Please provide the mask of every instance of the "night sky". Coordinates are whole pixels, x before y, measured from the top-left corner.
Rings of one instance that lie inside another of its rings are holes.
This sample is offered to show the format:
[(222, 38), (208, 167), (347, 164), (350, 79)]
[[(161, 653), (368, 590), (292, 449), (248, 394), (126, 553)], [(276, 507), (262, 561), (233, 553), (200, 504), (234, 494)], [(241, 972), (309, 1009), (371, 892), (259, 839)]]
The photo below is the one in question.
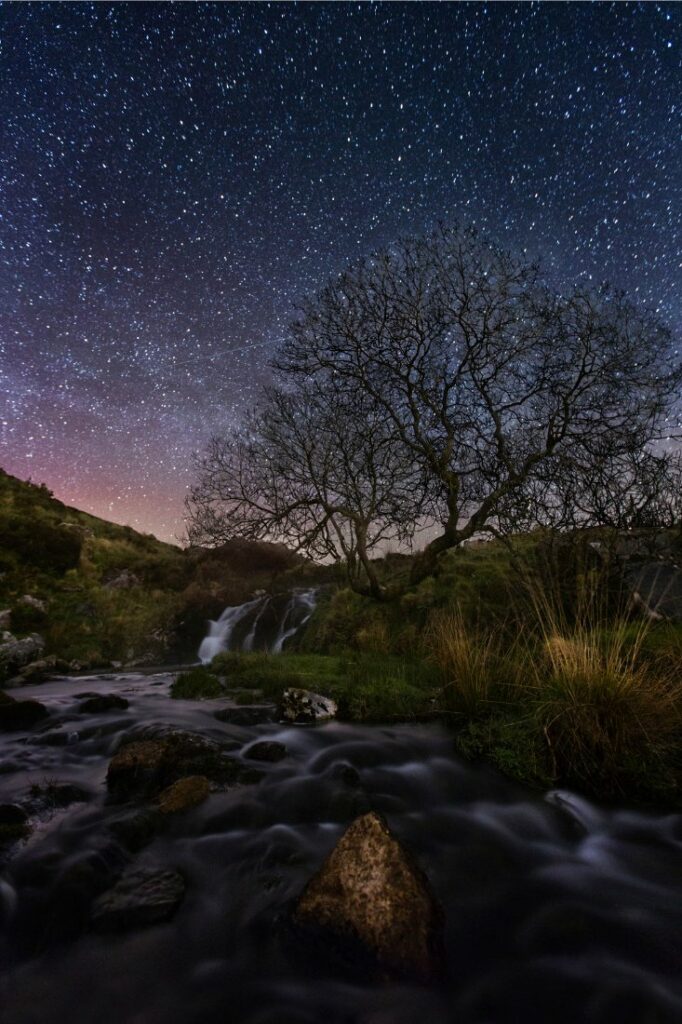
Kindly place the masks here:
[(504, 245), (542, 256), (557, 285), (609, 279), (658, 311), (676, 332), (682, 325), (682, 7), (674, 4), (351, 4), (34, 3), (0, 5), (0, 466), (21, 477), (47, 483), (64, 502), (169, 539), (182, 533), (182, 501), (192, 475), (191, 456), (211, 434), (233, 422), (253, 400), (297, 297), (316, 289), (347, 263), (407, 232), (424, 232), (439, 221), (471, 221)]

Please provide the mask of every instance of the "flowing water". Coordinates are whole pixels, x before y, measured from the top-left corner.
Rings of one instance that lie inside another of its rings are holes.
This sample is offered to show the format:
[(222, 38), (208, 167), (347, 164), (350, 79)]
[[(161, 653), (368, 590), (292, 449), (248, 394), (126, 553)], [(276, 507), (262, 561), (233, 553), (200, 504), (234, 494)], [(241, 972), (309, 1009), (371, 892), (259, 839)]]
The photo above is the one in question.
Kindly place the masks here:
[(209, 631), (199, 647), (198, 656), (203, 663), (209, 663), (216, 654), (230, 650), (281, 652), (286, 641), (291, 637), (307, 622), (316, 606), (316, 591), (312, 589), (296, 589), (287, 593), (275, 595), (262, 595), (240, 606), (227, 606), (218, 620), (209, 622)]
[[(20, 693), (46, 702), (52, 717), (34, 731), (3, 736), (0, 800), (30, 803), (29, 787), (49, 780), (81, 787), (84, 799), (65, 808), (39, 811), (33, 836), (15, 847), (1, 874), (0, 1017), (4, 1024), (309, 1024), (470, 1024), (612, 1022), (620, 1024), (672, 1024), (682, 1019), (682, 816), (601, 809), (566, 791), (534, 796), (490, 771), (454, 757), (450, 736), (439, 724), (364, 727), (333, 722), (320, 727), (292, 727), (274, 723), (242, 726), (216, 721), (212, 712), (227, 703), (168, 700), (169, 674), (60, 679)], [(361, 982), (299, 950), (285, 923), (293, 901), (356, 814), (377, 809), (420, 862), (445, 910), (448, 977), (440, 988)], [(108, 827), (123, 810), (105, 802), (106, 767), (123, 732), (168, 724), (232, 743), (236, 757), (256, 738), (276, 739), (287, 745), (287, 758), (265, 766), (261, 783), (212, 794), (204, 804), (174, 818), (168, 830), (135, 856), (136, 863), (177, 867), (187, 879), (186, 897), (172, 921), (119, 934), (100, 934), (74, 924), (73, 902), (97, 873), (119, 873), (130, 858)], [(115, 691), (130, 699), (128, 710), (79, 715), (77, 693)]]

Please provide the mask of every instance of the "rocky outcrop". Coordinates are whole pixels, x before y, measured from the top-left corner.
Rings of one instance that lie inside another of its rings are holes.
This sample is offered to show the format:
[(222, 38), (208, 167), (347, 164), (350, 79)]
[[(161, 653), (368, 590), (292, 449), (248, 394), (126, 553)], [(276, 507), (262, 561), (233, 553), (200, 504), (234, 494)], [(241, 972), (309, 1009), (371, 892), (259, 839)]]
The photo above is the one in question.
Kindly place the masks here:
[(323, 943), (332, 951), (347, 959), (371, 961), (382, 975), (412, 977), (424, 981), (436, 980), (443, 972), (442, 940), (443, 913), (431, 891), (426, 878), (380, 816), (372, 812), (359, 817), (351, 824), (319, 871), (307, 885), (294, 911), (293, 920), (305, 935)]
[(253, 769), (247, 769), (231, 756), (218, 744), (195, 734), (177, 731), (156, 738), (131, 741), (122, 746), (108, 765), (107, 784), (111, 797), (118, 802), (135, 798), (154, 798), (178, 780), (190, 776), (204, 776), (213, 782), (225, 785), (257, 781)]
[(104, 582), (105, 589), (128, 589), (141, 586), (142, 582), (133, 572), (128, 569), (123, 569)]
[(279, 706), (280, 717), (285, 721), (298, 724), (315, 724), (332, 719), (337, 714), (337, 703), (331, 699), (305, 689), (289, 688), (283, 691)]
[(178, 813), (199, 805), (210, 795), (210, 781), (204, 776), (196, 775), (180, 779), (162, 792), (159, 796), (157, 802), (159, 810), (165, 815)]
[(92, 906), (91, 919), (93, 927), (99, 930), (119, 930), (150, 925), (167, 920), (174, 915), (184, 896), (185, 883), (181, 874), (175, 870), (151, 868), (132, 868), (125, 873), (115, 886), (97, 898)]

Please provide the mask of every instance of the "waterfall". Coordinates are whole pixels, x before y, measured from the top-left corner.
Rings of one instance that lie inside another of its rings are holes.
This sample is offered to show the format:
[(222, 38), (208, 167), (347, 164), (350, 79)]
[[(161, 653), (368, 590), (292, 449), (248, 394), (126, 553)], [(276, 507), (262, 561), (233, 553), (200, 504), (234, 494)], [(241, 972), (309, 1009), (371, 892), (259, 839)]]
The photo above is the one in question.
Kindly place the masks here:
[(208, 664), (217, 653), (230, 650), (281, 652), (286, 641), (296, 633), (309, 619), (316, 605), (316, 589), (296, 589), (286, 594), (258, 597), (244, 604), (225, 608), (219, 619), (209, 622), (209, 629), (199, 648), (198, 655), (200, 662)]

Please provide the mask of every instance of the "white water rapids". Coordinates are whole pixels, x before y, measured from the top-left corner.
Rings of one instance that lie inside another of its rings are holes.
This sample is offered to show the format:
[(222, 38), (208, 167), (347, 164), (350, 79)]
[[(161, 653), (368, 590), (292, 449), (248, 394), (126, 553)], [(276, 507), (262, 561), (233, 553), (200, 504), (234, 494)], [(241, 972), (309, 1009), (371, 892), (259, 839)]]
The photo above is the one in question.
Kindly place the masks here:
[(285, 643), (307, 622), (315, 607), (317, 592), (313, 589), (295, 589), (288, 594), (259, 596), (244, 604), (225, 608), (220, 618), (209, 623), (209, 629), (199, 648), (198, 655), (200, 661), (205, 664), (209, 663), (215, 655), (223, 651), (234, 650), (252, 651), (263, 650), (272, 653), (280, 653)]

